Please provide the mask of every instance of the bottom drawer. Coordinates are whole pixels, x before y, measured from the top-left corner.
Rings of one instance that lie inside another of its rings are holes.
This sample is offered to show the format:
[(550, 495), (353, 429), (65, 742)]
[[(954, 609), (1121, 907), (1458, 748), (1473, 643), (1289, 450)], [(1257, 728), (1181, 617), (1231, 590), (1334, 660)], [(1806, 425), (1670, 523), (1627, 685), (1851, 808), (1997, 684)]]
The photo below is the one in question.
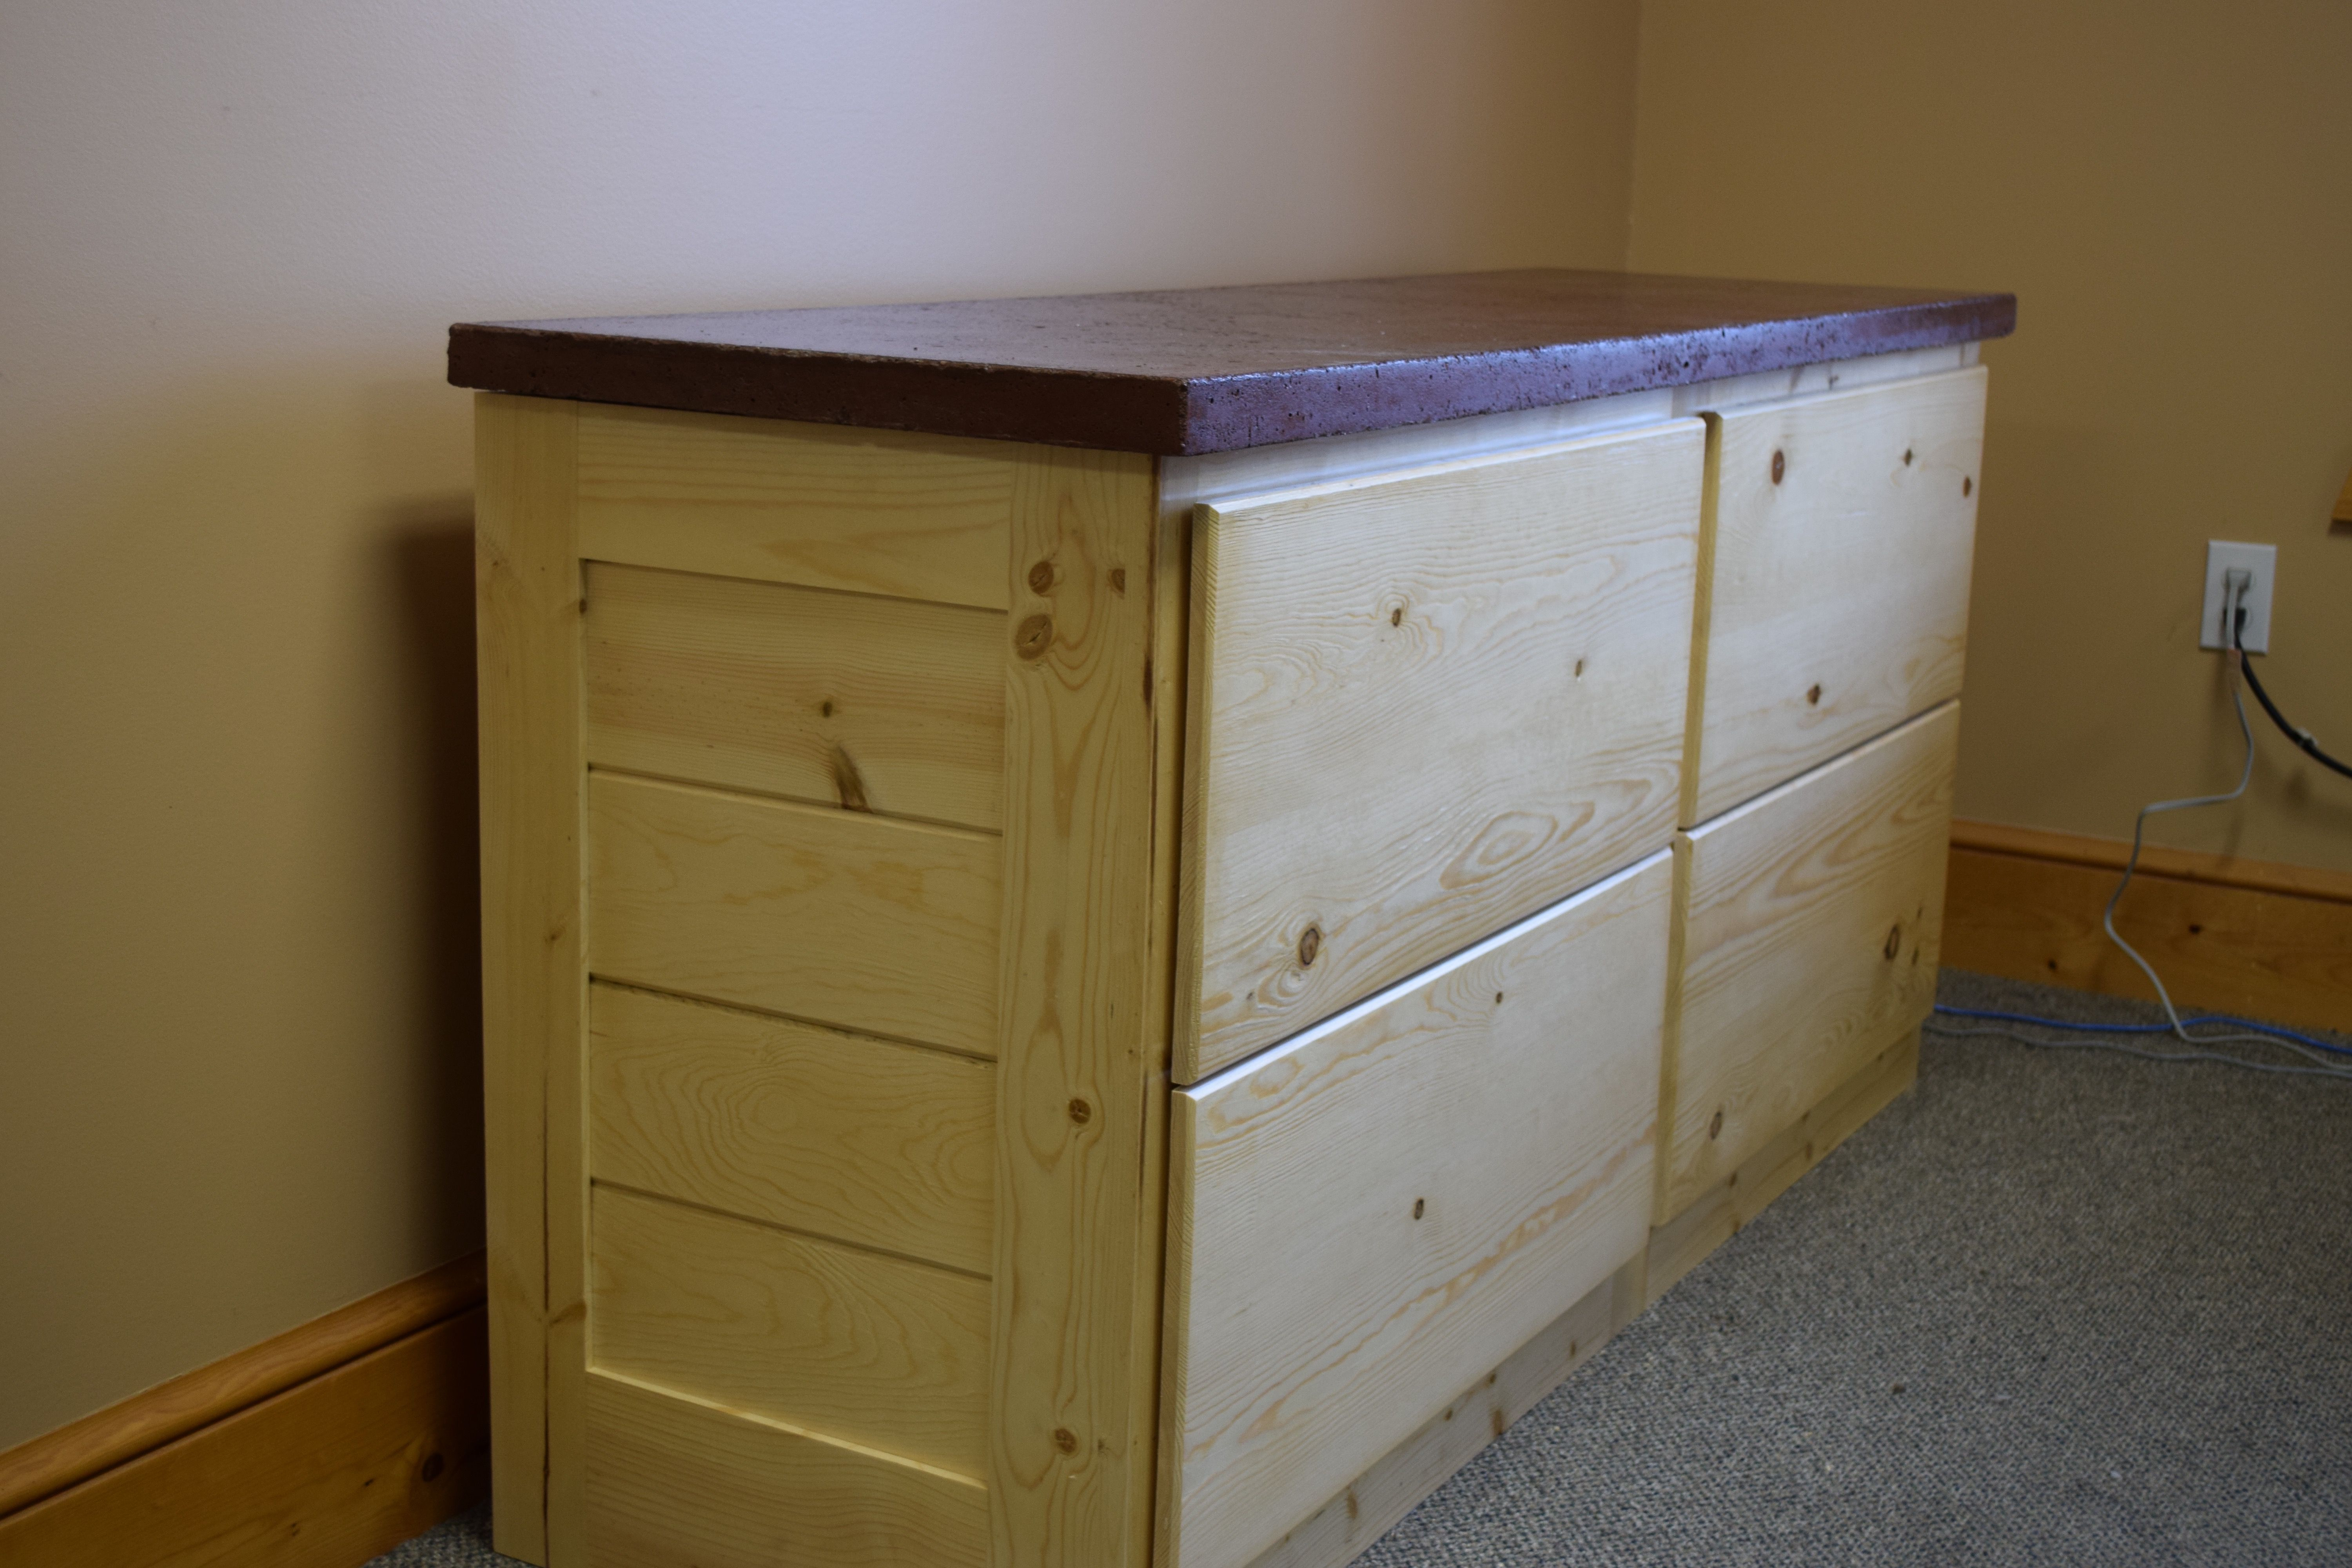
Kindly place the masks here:
[(1926, 1017), (1934, 1001), (1959, 707), (1951, 701), (1676, 838), (1681, 965), (1677, 1024), (1668, 1041), (1657, 1223), (1664, 1226)]
[(1164, 1561), (1196, 1568), (1245, 1564), (1643, 1248), (1648, 1237), (1672, 879), (1664, 851), (1297, 1037), (1174, 1096), (1171, 1142), (1175, 1207), (1165, 1430)]

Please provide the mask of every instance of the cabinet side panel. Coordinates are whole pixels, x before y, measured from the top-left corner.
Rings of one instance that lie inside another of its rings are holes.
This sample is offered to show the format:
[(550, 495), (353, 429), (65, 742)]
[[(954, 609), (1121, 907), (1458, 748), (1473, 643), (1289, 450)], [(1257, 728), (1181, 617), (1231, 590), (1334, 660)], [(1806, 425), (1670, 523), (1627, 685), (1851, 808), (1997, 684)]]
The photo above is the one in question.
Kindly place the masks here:
[(577, 405), (568, 403), (486, 395), (477, 399), (478, 637), (488, 1278), (497, 1549), (541, 1564), (563, 1554), (561, 1527), (551, 1539), (548, 1479), (553, 1428), (577, 1417), (559, 1394), (551, 1408), (550, 1375), (565, 1356), (580, 1364), (581, 1219), (578, 1058), (583, 996), (580, 856), (583, 779), (580, 717), (580, 586), (573, 510)]
[(1149, 1171), (1155, 1084), (1165, 1060), (1165, 982), (1152, 973), (1165, 922), (1155, 918), (1154, 576), (1158, 557), (1153, 464), (1142, 456), (1030, 448), (1023, 457), (1013, 506), (1006, 682), (1006, 795), (998, 1060), (998, 1157), (990, 1424), (992, 1561), (1107, 1568), (1131, 1562), (1150, 1498), (1150, 1384), (1135, 1365), (1156, 1306), (1160, 1219)]

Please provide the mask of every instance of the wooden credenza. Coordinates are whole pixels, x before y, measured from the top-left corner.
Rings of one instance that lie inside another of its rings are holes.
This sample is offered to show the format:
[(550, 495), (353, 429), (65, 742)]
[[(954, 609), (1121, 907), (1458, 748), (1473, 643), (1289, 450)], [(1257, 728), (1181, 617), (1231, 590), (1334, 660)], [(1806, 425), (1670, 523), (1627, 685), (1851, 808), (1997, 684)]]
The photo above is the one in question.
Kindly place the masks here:
[(1934, 982), (1986, 384), (1976, 344), (2011, 330), (2013, 300), (1987, 296), (1538, 272), (1065, 300), (458, 327), (451, 379), (477, 388), (495, 1495), (499, 1550), (546, 1564), (1335, 1565), (1347, 1561), (1910, 1079)]

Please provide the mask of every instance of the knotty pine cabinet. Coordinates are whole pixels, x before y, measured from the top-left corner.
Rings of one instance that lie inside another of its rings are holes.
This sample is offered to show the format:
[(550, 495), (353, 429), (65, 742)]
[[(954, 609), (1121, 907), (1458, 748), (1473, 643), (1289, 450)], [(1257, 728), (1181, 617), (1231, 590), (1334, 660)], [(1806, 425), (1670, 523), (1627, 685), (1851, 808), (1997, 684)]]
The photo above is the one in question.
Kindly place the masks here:
[(457, 327), (451, 379), (478, 389), (485, 952), (496, 1526), (500, 1551), (546, 1564), (1339, 1565), (1352, 1556), (1910, 1079), (1934, 978), (1985, 386), (1976, 343), (2011, 330), (2010, 298), (1542, 272), (950, 305)]

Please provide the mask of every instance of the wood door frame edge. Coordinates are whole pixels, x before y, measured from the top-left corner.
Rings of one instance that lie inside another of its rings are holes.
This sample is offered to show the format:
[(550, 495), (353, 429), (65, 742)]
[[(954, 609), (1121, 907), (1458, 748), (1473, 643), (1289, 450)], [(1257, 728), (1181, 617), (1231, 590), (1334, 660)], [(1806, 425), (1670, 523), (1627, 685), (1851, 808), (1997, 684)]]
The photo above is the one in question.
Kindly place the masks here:
[(486, 1256), (478, 1249), (31, 1439), (0, 1454), (0, 1521), (194, 1432), (231, 1417), (267, 1399), (467, 1310), (486, 1300)]

